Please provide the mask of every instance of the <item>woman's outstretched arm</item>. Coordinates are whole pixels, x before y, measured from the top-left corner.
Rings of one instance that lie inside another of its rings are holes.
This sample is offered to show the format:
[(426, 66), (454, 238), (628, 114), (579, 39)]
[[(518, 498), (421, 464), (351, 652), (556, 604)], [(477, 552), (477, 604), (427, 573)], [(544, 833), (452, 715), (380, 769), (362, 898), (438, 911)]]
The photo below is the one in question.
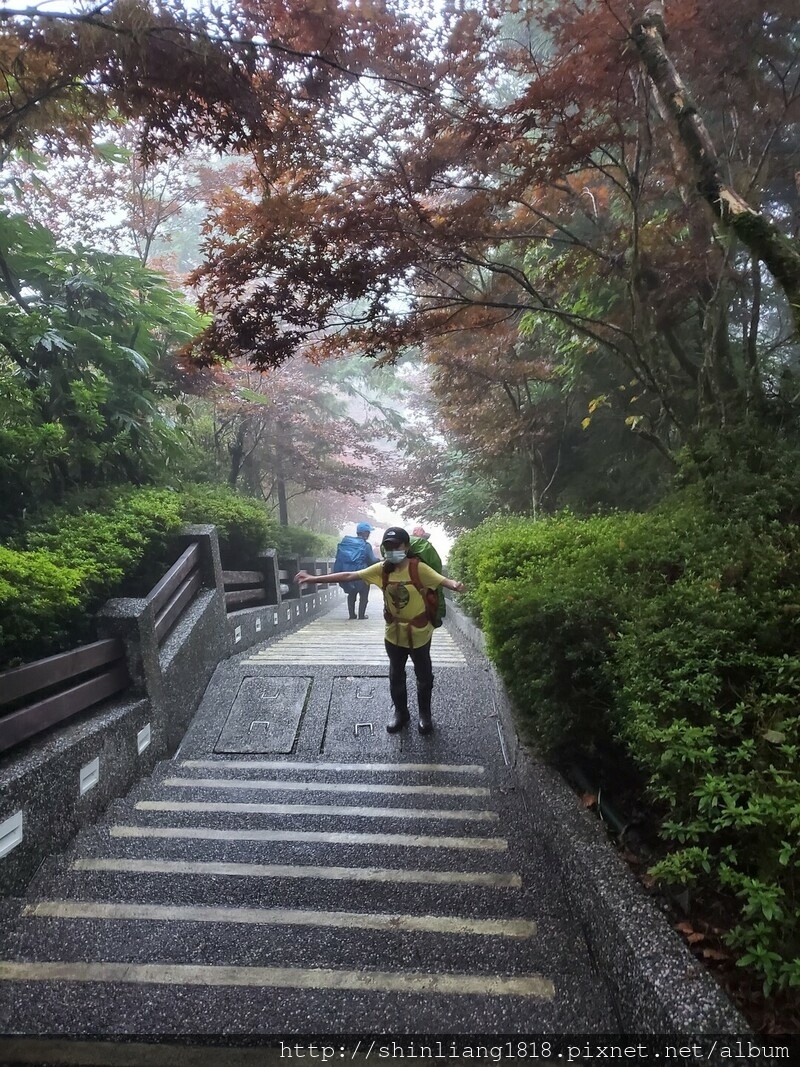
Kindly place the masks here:
[(311, 574), (305, 571), (299, 571), (295, 576), (294, 581), (298, 584), (310, 583), (323, 584), (328, 584), (359, 580), (360, 576), (359, 572), (340, 572), (324, 575), (317, 575)]

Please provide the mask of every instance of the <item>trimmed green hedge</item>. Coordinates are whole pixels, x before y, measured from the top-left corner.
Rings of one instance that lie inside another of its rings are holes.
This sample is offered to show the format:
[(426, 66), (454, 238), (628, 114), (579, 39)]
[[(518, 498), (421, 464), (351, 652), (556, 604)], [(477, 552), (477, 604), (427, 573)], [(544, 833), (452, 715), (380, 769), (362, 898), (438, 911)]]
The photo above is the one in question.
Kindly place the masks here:
[(74, 569), (81, 577), (81, 587), (87, 603), (92, 603), (108, 589), (125, 590), (121, 595), (140, 595), (139, 575), (146, 561), (152, 560), (157, 567), (167, 558), (169, 539), (181, 529), (182, 521), (180, 496), (159, 490), (146, 489), (93, 497), (85, 495), (75, 498), (68, 509), (54, 510), (28, 530), (21, 548), (45, 553), (56, 566)]
[(215, 524), (218, 529), (223, 564), (233, 568), (252, 561), (258, 551), (270, 546), (288, 554), (330, 555), (330, 539), (303, 529), (280, 527), (261, 504), (224, 488), (196, 486), (179, 491), (150, 488), (75, 494), (66, 507), (48, 510), (31, 523), (23, 542), (0, 548), (0, 670), (48, 655), (93, 639), (93, 613), (110, 596), (144, 596), (175, 559), (171, 540), (184, 524)]
[(578, 520), (567, 513), (537, 523), (521, 519), (490, 522), (458, 539), (450, 555), (450, 569), (470, 586), (467, 607), (483, 624), (489, 649), (536, 743), (547, 756), (562, 765), (579, 753), (635, 765), (644, 776), (660, 822), (666, 851), (653, 873), (671, 885), (704, 885), (735, 900), (740, 920), (729, 937), (741, 964), (757, 970), (767, 989), (800, 986), (800, 783), (796, 772), (800, 743), (800, 529), (781, 509), (796, 498), (771, 488), (772, 515), (717, 490), (713, 481), (686, 489), (654, 512)]
[(334, 558), (339, 538), (330, 535), (319, 534), (303, 528), (290, 526), (286, 527), (278, 526), (270, 543), (280, 554), (293, 555), (315, 558)]
[(39, 658), (36, 654), (26, 657), (28, 650), (45, 649), (42, 653), (68, 647), (66, 643), (74, 631), (78, 637), (70, 643), (77, 644), (85, 637), (87, 625), (82, 610), (84, 595), (82, 587), (84, 575), (78, 570), (53, 562), (46, 552), (22, 552), (0, 546), (0, 648), (2, 652), (0, 663), (3, 667), (12, 666), (26, 658)]

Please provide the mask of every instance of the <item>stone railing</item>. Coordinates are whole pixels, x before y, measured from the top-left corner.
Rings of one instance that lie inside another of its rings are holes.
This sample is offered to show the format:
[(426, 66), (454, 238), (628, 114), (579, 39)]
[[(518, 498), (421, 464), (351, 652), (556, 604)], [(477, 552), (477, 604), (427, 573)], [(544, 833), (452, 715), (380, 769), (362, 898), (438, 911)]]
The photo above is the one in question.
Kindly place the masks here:
[[(20, 891), (46, 855), (65, 845), (78, 830), (95, 819), (112, 799), (123, 795), (159, 761), (174, 754), (220, 660), (306, 621), (342, 596), (338, 586), (303, 586), (302, 594), (292, 581), (301, 566), (313, 573), (330, 573), (331, 561), (280, 557), (273, 549), (261, 553), (245, 570), (223, 572), (215, 526), (186, 526), (176, 544), (177, 562), (145, 597), (109, 600), (96, 615), (97, 642), (0, 674), (0, 894)], [(231, 592), (248, 590), (248, 597), (231, 598)], [(248, 584), (256, 571), (261, 583)]]

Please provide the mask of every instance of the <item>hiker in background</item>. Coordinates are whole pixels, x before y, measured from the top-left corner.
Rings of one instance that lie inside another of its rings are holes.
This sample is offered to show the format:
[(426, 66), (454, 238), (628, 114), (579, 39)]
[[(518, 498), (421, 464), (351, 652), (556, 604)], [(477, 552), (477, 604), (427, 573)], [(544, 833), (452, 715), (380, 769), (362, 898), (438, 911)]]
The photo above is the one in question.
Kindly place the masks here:
[[(345, 571), (359, 571), (379, 562), (368, 542), (369, 535), (375, 529), (367, 522), (359, 522), (356, 527), (356, 536), (346, 535), (338, 545), (333, 569), (338, 572)], [(366, 581), (358, 580), (340, 582), (341, 587), (347, 595), (348, 612), (349, 620), (368, 619), (366, 612), (369, 594), (369, 586)], [(356, 602), (358, 598), (358, 615), (356, 615)]]
[(414, 555), (410, 555), (411, 539), (404, 528), (389, 527), (384, 533), (381, 547), (386, 561), (357, 572), (348, 572), (317, 576), (301, 571), (295, 577), (296, 582), (339, 583), (360, 580), (381, 587), (384, 593), (385, 647), (389, 661), (389, 683), (395, 715), (385, 728), (390, 733), (397, 733), (410, 721), (407, 696), (406, 666), (409, 655), (414, 665), (417, 688), (420, 733), (427, 734), (432, 730), (431, 704), (433, 685), (433, 675), (430, 651), (435, 615), (438, 610), (438, 591), (441, 586), (461, 593), (464, 589), (464, 584), (444, 577)]

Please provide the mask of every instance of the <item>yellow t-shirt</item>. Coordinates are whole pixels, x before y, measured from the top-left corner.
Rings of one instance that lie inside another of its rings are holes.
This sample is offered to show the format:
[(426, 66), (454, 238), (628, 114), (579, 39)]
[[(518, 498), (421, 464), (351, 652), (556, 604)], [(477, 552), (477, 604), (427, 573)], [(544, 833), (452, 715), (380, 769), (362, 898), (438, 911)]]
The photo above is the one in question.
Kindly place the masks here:
[[(396, 566), (389, 576), (384, 598), (386, 607), (393, 617), (393, 621), (386, 624), (385, 639), (391, 643), (403, 647), (419, 648), (430, 640), (434, 629), (430, 622), (423, 626), (408, 626), (409, 621), (425, 612), (426, 606), (424, 599), (411, 580), (408, 561)], [(437, 589), (445, 579), (425, 563), (419, 561), (419, 582), (426, 588)], [(379, 563), (357, 572), (359, 578), (380, 588), (383, 584), (383, 564)], [(411, 634), (411, 645), (409, 646), (409, 630)]]

